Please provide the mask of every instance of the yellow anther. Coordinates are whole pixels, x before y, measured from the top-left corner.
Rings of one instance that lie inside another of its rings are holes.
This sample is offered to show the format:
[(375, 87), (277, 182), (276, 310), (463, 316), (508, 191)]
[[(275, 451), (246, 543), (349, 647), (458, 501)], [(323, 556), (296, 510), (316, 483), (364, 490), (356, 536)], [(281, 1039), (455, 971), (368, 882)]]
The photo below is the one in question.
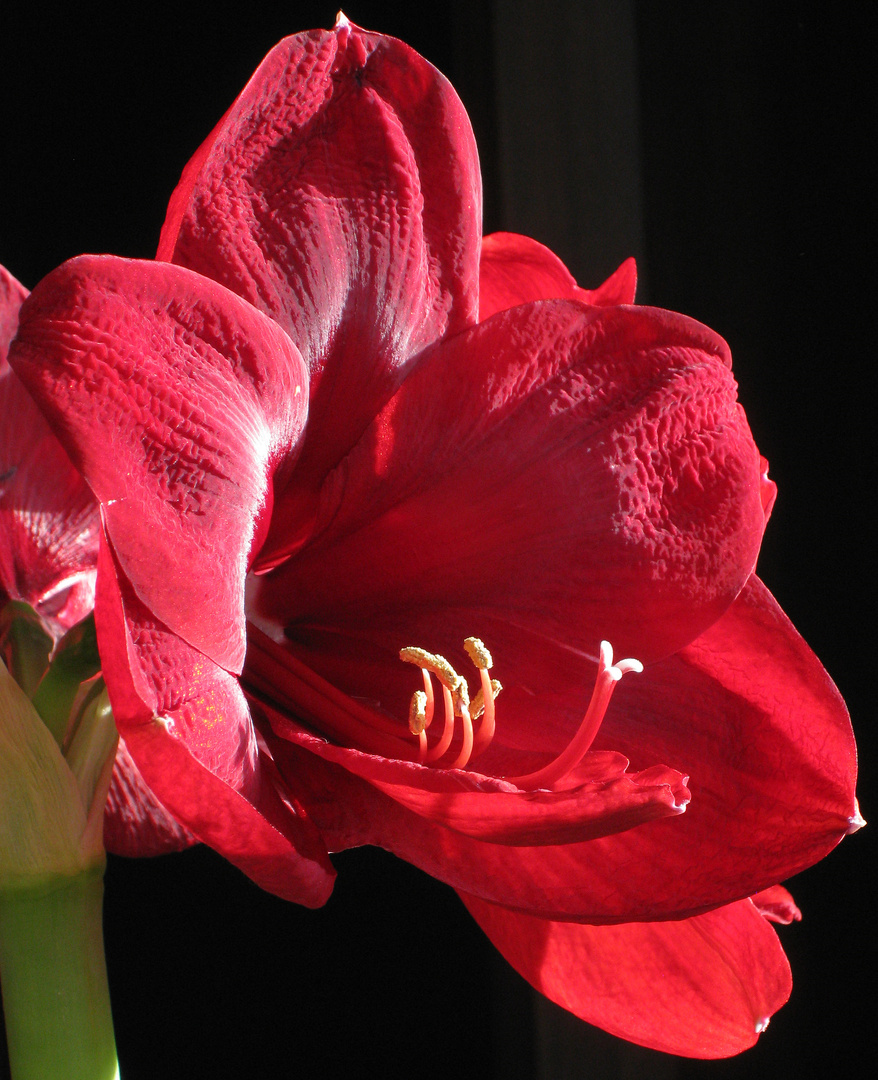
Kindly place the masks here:
[(479, 638), (471, 637), (464, 640), (464, 647), (469, 657), (475, 666), (481, 670), (490, 670), (493, 664), (492, 658), (490, 653), (484, 644)]
[[(480, 688), (472, 700), (470, 708), (471, 717), (475, 719), (482, 715), (485, 703), (483, 690)], [(492, 698), (495, 699), (503, 687), (497, 679), (491, 679)]]
[(462, 716), (464, 708), (469, 712), (470, 704), (468, 685), (462, 677), (458, 686), (452, 691), (454, 703), (454, 711), (456, 716)]
[(425, 729), (426, 723), (426, 708), (427, 698), (425, 692), (419, 690), (414, 693), (410, 704), (409, 715), (409, 729), (413, 735), (419, 735)]
[(445, 658), (416, 647), (407, 647), (400, 650), (399, 656), (401, 660), (413, 664), (434, 674), (440, 682), (444, 686), (454, 693), (464, 680), (453, 668)]

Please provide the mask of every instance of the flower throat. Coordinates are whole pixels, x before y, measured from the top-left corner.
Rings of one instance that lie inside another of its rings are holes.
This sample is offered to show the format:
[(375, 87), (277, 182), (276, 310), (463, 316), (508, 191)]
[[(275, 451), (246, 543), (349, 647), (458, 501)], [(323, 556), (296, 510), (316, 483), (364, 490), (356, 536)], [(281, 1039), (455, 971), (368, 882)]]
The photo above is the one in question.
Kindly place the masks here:
[[(407, 724), (391, 718), (346, 695), (253, 625), (248, 623), (248, 649), (243, 678), (246, 688), (268, 704), (286, 710), (309, 727), (340, 745), (397, 760), (450, 769), (464, 769), (492, 743), (497, 725), (496, 699), (502, 687), (489, 673), (493, 665), (491, 654), (479, 638), (467, 638), (463, 646), (478, 672), (481, 687), (471, 699), (467, 682), (444, 657), (413, 646), (400, 650), (400, 659), (421, 669), (423, 688), (412, 695)], [(551, 789), (578, 765), (589, 749), (601, 725), (616, 684), (628, 672), (641, 672), (644, 666), (636, 659), (625, 659), (614, 664), (611, 644), (601, 641), (594, 691), (579, 727), (567, 747), (547, 765), (526, 775), (501, 777), (519, 787), (529, 789)], [(433, 678), (441, 689), (443, 721), (434, 723), (438, 711)], [(454, 741), (459, 728), (461, 739)]]

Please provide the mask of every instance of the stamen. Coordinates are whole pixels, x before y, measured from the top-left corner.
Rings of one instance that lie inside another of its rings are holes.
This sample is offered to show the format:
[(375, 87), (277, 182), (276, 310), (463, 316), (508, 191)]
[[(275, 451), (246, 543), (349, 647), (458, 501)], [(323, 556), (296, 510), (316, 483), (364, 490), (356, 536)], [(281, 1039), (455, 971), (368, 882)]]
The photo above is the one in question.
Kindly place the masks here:
[(492, 657), (487, 648), (481, 640), (475, 637), (471, 637), (464, 640), (464, 647), (469, 657), (477, 668), (481, 670), (490, 670), (493, 665)]
[[(485, 685), (479, 688), (470, 705), (470, 715), (474, 720), (480, 717), (485, 710)], [(489, 704), (491, 699), (495, 699), (503, 688), (501, 683), (495, 679), (485, 680), (490, 687)]]
[(490, 679), (486, 669), (480, 669), (481, 687), (474, 700), (471, 712), (474, 717), (484, 714), (474, 741), (473, 758), (482, 752), (490, 745), (495, 733), (495, 711), (494, 700), (502, 688), (501, 684), (496, 680)]
[(425, 730), (426, 724), (426, 703), (427, 699), (426, 694), (422, 691), (416, 691), (413, 695), (410, 705), (409, 714), (409, 729), (413, 735), (419, 735)]
[(351, 698), (314, 672), (282, 646), (274, 641), (252, 624), (247, 623), (248, 649), (243, 676), (247, 690), (270, 705), (286, 709), (317, 731), (328, 735), (340, 744), (391, 758), (406, 760), (417, 759), (407, 725), (389, 719), (362, 703)]
[(463, 739), (461, 749), (458, 756), (448, 768), (464, 768), (471, 756), (473, 747), (473, 728), (469, 706), (470, 706), (468, 688), (466, 683), (463, 679), (460, 686), (454, 695), (455, 714), (461, 718)]
[(450, 690), (455, 691), (463, 680), (444, 657), (415, 647), (407, 647), (400, 650), (399, 656), (401, 660), (415, 665), (436, 675), (442, 685)]
[(425, 669), (421, 669), (424, 685), (424, 692), (426, 697), (425, 712), (425, 729), (430, 727), (434, 713), (434, 696), (431, 678), (429, 672)]
[(570, 744), (556, 759), (544, 768), (523, 776), (506, 778), (521, 788), (549, 788), (567, 775), (582, 759), (590, 747), (599, 729), (616, 684), (624, 674), (633, 671), (642, 672), (643, 666), (637, 659), (628, 658), (613, 666), (613, 652), (609, 642), (603, 641), (600, 646), (599, 669), (592, 697), (580, 727)]
[(412, 734), (417, 735), (419, 740), (419, 763), (423, 764), (426, 760), (427, 748), (427, 738), (426, 734), (427, 718), (426, 710), (427, 702), (427, 694), (423, 691), (416, 691), (413, 695), (409, 712), (409, 728)]
[(445, 723), (442, 736), (432, 749), (426, 753), (426, 762), (436, 761), (446, 753), (451, 743), (454, 731), (454, 705), (451, 692), (448, 687), (443, 684), (442, 688), (445, 708)]
[[(458, 757), (450, 767), (461, 768), (469, 761), (473, 744), (473, 731), (469, 708), (469, 693), (465, 679), (459, 675), (444, 657), (416, 647), (406, 647), (400, 651), (400, 660), (420, 666), (424, 679), (425, 695), (433, 696), (429, 674), (434, 674), (442, 686), (445, 705), (445, 724), (442, 735), (433, 748), (426, 751), (425, 759), (430, 762), (439, 760), (447, 751), (453, 739), (455, 715), (462, 719), (463, 741)], [(420, 737), (423, 732), (416, 732)]]
[(494, 699), (501, 688), (499, 682), (490, 679), (488, 672), (493, 664), (490, 652), (481, 640), (473, 636), (464, 640), (464, 647), (469, 657), (479, 671), (481, 687), (474, 700), (470, 715), (475, 718), (483, 713), (484, 717), (475, 737), (471, 756), (476, 756), (484, 751), (492, 741), (495, 731), (495, 720)]

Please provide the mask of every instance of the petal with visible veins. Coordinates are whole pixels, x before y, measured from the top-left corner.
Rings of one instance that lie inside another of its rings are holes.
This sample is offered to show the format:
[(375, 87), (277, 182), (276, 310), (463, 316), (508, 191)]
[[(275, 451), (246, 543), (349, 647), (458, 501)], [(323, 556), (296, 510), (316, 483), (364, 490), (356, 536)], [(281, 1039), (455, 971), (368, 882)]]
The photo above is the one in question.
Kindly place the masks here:
[(468, 117), (450, 84), (430, 64), (399, 41), (364, 31), (344, 21), (331, 31), (315, 31), (286, 38), (273, 49), (187, 167), (171, 200), (157, 258), (183, 264), (233, 289), (277, 321), (298, 344), (309, 368), (314, 439), (307, 439), (294, 487), (277, 504), (270, 545), (262, 560), (277, 557), (307, 525), (312, 492), (353, 443), (402, 378), (408, 359), (437, 339), (477, 321), (478, 261), (481, 220), (481, 183), (476, 149)]
[[(601, 639), (609, 640), (618, 653), (647, 662), (675, 651), (693, 639), (728, 607), (753, 569), (764, 526), (759, 455), (739, 404), (724, 342), (701, 324), (654, 308), (592, 308), (573, 301), (544, 301), (513, 308), (440, 344), (424, 358), (325, 484), (313, 540), (258, 586), (257, 610), (307, 652), (313, 638), (336, 631), (344, 654), (344, 638), (386, 637), (388, 662), (398, 648), (415, 643), (445, 654), (474, 632), (495, 647), (482, 620), (514, 621), (536, 635), (593, 656)], [(351, 693), (377, 697), (396, 715), (405, 715), (372, 684), (400, 685), (385, 665), (357, 690), (319, 666), (337, 664), (331, 649), (304, 660)], [(451, 608), (467, 617), (450, 642), (430, 630)]]
[(272, 509), (272, 479), (276, 468), (291, 466), (307, 414), (307, 376), (298, 349), (275, 323), (224, 287), (179, 266), (88, 255), (65, 264), (43, 280), (22, 308), (20, 330), (9, 360), (37, 400), (100, 501), (114, 552), (142, 602), (162, 621), (228, 671), (241, 669), (244, 656), (244, 578), (252, 549), (259, 546)]
[(462, 894), (464, 903), (511, 965), (544, 995), (581, 1018), (627, 1040), (668, 1053), (708, 1059), (732, 1056), (753, 1045), (773, 1014), (787, 1001), (792, 987), (789, 965), (775, 933), (748, 899), (684, 921), (631, 923), (612, 926), (591, 926), (526, 917)]

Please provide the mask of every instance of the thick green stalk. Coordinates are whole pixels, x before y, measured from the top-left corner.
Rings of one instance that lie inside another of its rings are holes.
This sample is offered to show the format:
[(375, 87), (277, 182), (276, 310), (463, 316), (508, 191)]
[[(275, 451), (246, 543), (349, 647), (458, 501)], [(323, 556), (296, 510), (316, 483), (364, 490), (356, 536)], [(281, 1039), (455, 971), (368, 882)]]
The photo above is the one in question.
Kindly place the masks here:
[(112, 1080), (119, 1076), (114, 1039), (103, 945), (102, 918), (103, 870), (93, 870), (69, 878), (55, 878), (42, 887), (0, 891), (0, 970), (11, 1067), (13, 1080)]

